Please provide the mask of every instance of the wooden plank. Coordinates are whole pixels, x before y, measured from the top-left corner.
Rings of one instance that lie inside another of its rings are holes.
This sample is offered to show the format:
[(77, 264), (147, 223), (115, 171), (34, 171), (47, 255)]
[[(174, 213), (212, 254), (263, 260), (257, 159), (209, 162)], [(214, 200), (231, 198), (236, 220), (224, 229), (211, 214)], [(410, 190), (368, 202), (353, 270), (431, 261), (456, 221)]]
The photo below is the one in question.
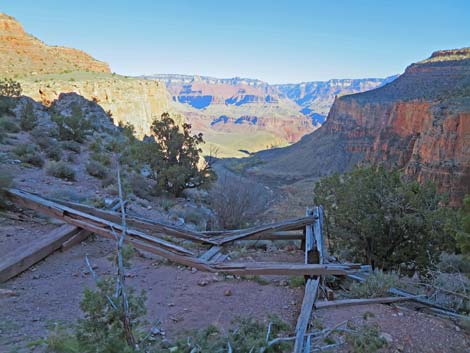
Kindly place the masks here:
[(61, 249), (62, 251), (66, 251), (74, 246), (79, 244), (83, 241), (87, 239), (92, 233), (90, 231), (76, 227), (77, 229), (77, 233), (73, 235), (70, 239), (68, 239), (62, 244)]
[(313, 234), (314, 236), (316, 249), (318, 253), (319, 258), (319, 262), (320, 264), (324, 263), (324, 245), (323, 240), (322, 223), (320, 207), (316, 206), (313, 210), (313, 216), (314, 216), (316, 220), (314, 224), (313, 225)]
[(222, 272), (240, 275), (289, 275), (293, 276), (297, 275), (314, 276), (325, 275), (330, 274), (343, 275), (347, 274), (348, 267), (337, 265), (302, 264), (279, 263), (259, 262), (252, 262), (250, 263), (230, 263), (213, 265), (214, 269)]
[(314, 279), (308, 279), (305, 287), (305, 291), (300, 314), (297, 321), (296, 328), (296, 335), (294, 346), (294, 353), (302, 353), (305, 342), (305, 335), (310, 319), (313, 307), (317, 296), (320, 281), (319, 277)]
[[(305, 264), (311, 263), (315, 262), (313, 258), (314, 256), (313, 252), (315, 244), (314, 231), (313, 225), (308, 223), (305, 227), (305, 249), (304, 260)], [(308, 208), (307, 208), (306, 212), (306, 216), (308, 217), (313, 216), (313, 211)]]
[(263, 234), (276, 232), (277, 231), (286, 231), (302, 229), (305, 225), (310, 224), (314, 222), (314, 217), (303, 217), (303, 218), (288, 220), (280, 222), (273, 223), (268, 225), (263, 225), (242, 230), (233, 233), (227, 236), (219, 237), (215, 237), (211, 239), (215, 241), (220, 245), (239, 240), (249, 237), (255, 238)]
[[(26, 207), (48, 214), (52, 215), (76, 226), (93, 231), (94, 226), (98, 226), (101, 231), (101, 235), (107, 236), (111, 235), (114, 239), (114, 234), (123, 230), (121, 225), (71, 208), (42, 198), (38, 196), (20, 190), (12, 189), (6, 190), (12, 199), (16, 202)], [(173, 252), (189, 255), (193, 255), (192, 252), (184, 248), (161, 239), (151, 236), (137, 230), (129, 228), (127, 230), (128, 236), (148, 241)]]
[(71, 237), (78, 231), (76, 227), (66, 224), (57, 228), (42, 238), (17, 248), (16, 250), (3, 257), (0, 262), (0, 283), (5, 281), (17, 275), (30, 267), (61, 247), (62, 243)]
[(200, 256), (199, 255), (199, 259), (203, 260), (208, 261), (216, 255), (222, 250), (222, 247), (216, 246), (214, 246), (212, 247)]
[[(290, 231), (277, 231), (269, 232), (254, 234), (238, 240), (238, 241), (253, 240), (300, 240), (304, 238), (303, 232), (298, 230), (292, 230)], [(229, 232), (225, 233), (221, 231), (213, 231), (209, 232), (202, 232), (203, 235), (219, 236), (223, 235), (225, 236), (230, 235), (234, 233), (234, 231)]]
[[(193, 241), (200, 243), (207, 244), (216, 245), (216, 242), (212, 241), (208, 236), (187, 230), (183, 228), (165, 224), (151, 220), (133, 216), (126, 215), (126, 220), (129, 227), (148, 232), (153, 235), (161, 237), (161, 236), (166, 235)], [(56, 203), (109, 221), (120, 224), (121, 220), (120, 212), (116, 212), (105, 210), (97, 209), (90, 206), (59, 200), (48, 200)]]
[[(93, 233), (84, 229), (82, 229), (76, 228), (80, 231), (74, 235), (63, 244), (62, 243), (61, 251), (65, 251), (73, 247), (74, 246), (79, 244), (85, 240), (91, 235), (93, 234)], [(113, 211), (117, 210), (121, 207), (121, 203), (119, 199), (117, 199), (111, 204), (115, 204), (110, 209)], [(128, 202), (126, 201), (128, 200), (124, 201), (124, 205)]]
[(330, 301), (325, 301), (315, 302), (315, 309), (332, 308), (346, 306), (362, 305), (375, 304), (384, 304), (411, 300), (419, 296), (415, 296), (413, 297), (385, 297), (379, 298), (357, 299), (350, 299)]

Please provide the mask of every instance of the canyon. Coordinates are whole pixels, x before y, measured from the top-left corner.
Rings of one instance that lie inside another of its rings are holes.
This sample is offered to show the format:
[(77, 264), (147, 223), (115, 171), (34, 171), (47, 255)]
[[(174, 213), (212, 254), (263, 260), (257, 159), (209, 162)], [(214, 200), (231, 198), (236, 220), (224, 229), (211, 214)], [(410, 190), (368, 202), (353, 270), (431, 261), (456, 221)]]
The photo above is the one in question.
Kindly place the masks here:
[(382, 163), (390, 167), (402, 169), (405, 173), (421, 181), (431, 180), (457, 200), (470, 191), (469, 121), (470, 109), (470, 48), (437, 51), (427, 59), (409, 66), (402, 75), (384, 78), (348, 79), (273, 85), (256, 79), (236, 78), (222, 79), (205, 76), (168, 74), (128, 77), (112, 73), (108, 65), (79, 50), (61, 47), (49, 46), (25, 32), (21, 24), (8, 15), (0, 14), (0, 52), (5, 59), (0, 63), (0, 71), (3, 77), (13, 77), (21, 83), (24, 95), (29, 96), (47, 106), (59, 98), (60, 94), (74, 92), (100, 105), (116, 123), (133, 123), (140, 138), (149, 133), (151, 123), (165, 112), (169, 112), (178, 123), (189, 122), (195, 132), (203, 132), (206, 142), (203, 152), (216, 154), (220, 157), (243, 157), (258, 151), (251, 160), (256, 162), (247, 171), (252, 174), (291, 183), (349, 170), (358, 163)]
[(2, 77), (13, 77), (21, 83), (24, 94), (46, 105), (50, 105), (60, 94), (73, 92), (99, 103), (117, 123), (130, 123), (134, 125), (139, 139), (150, 133), (151, 123), (165, 112), (169, 112), (177, 122), (185, 121), (191, 124), (194, 132), (202, 132), (207, 142), (203, 149), (206, 154), (216, 152), (219, 157), (242, 157), (257, 151), (290, 145), (320, 127), (324, 122), (328, 110), (337, 95), (359, 92), (377, 87), (395, 78), (382, 79), (332, 80), (325, 82), (309, 82), (297, 84), (271, 85), (260, 80), (239, 78), (222, 79), (202, 76), (180, 75), (156, 75), (137, 77), (129, 77), (112, 73), (109, 65), (94, 58), (82, 51), (75, 49), (48, 45), (26, 32), (21, 24), (12, 17), (5, 14), (0, 14), (0, 52), (2, 56), (0, 70)]
[(306, 178), (316, 179), (328, 174), (349, 170), (358, 163), (380, 163), (392, 168), (398, 168), (419, 181), (433, 180), (441, 191), (447, 192), (454, 204), (458, 204), (470, 190), (470, 48), (434, 52), (430, 58), (409, 66), (404, 73), (393, 81), (379, 88), (361, 93), (343, 96), (336, 99), (323, 126), (311, 134), (306, 136), (298, 143), (286, 148), (257, 153), (256, 158), (261, 162), (249, 170), (253, 174), (273, 178), (281, 178), (293, 182)]
[[(324, 123), (329, 108), (337, 95), (360, 92), (378, 87), (393, 80), (395, 76), (382, 79), (375, 78), (367, 79), (341, 79), (290, 84), (272, 85), (260, 80), (236, 77), (227, 79), (193, 75), (157, 74), (144, 76), (141, 78), (164, 82), (172, 98), (173, 109), (183, 114), (197, 130), (203, 132), (217, 147), (223, 156), (244, 156), (234, 146), (251, 146), (247, 150), (254, 151), (286, 146), (299, 141), (301, 137), (317, 129)], [(228, 145), (233, 146), (231, 154), (224, 153)], [(224, 137), (224, 142), (216, 142)]]

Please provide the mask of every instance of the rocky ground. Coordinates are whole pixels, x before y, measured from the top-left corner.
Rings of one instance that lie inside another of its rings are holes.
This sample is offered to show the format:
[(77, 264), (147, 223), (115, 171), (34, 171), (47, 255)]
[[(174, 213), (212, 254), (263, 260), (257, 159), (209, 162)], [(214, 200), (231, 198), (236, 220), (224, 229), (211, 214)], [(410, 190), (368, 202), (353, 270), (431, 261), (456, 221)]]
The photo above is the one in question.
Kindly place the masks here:
[[(149, 327), (157, 323), (170, 340), (192, 329), (203, 328), (211, 324), (225, 330), (231, 327), (231, 321), (238, 316), (255, 318), (266, 321), (269, 315), (276, 314), (294, 327), (303, 296), (303, 288), (289, 288), (288, 278), (278, 277), (246, 280), (229, 276), (210, 274), (175, 265), (148, 253), (138, 252), (128, 273), (128, 281), (132, 287), (146, 290)], [(113, 270), (109, 257), (113, 252), (113, 241), (96, 236), (64, 252), (58, 251), (15, 278), (1, 285), (1, 288), (11, 290), (15, 295), (0, 298), (0, 352), (42, 352), (43, 347), (28, 347), (28, 343), (45, 337), (55, 325), (69, 326), (82, 316), (79, 305), (84, 287), (94, 287), (94, 281), (84, 261), (87, 254), (98, 275), (110, 274)], [(386, 352), (465, 352), (469, 342), (469, 336), (452, 322), (396, 306), (374, 305), (320, 310), (314, 313), (315, 321), (325, 327), (330, 327), (344, 320), (349, 320), (359, 325), (377, 323), (383, 335), (389, 342)], [(17, 176), (15, 186), (42, 194), (97, 195), (104, 198), (112, 197), (99, 188), (94, 178), (79, 174), (79, 182), (67, 182), (45, 175), (42, 170), (20, 166), (11, 166)], [(58, 226), (51, 220), (26, 211), (23, 220), (13, 220), (7, 217), (0, 218), (0, 257), (18, 246), (36, 240)], [(248, 261), (301, 261), (302, 255), (293, 245), (287, 245), (279, 249), (268, 246), (249, 249), (234, 249), (232, 257), (242, 257)], [(136, 201), (131, 202), (129, 212), (162, 220), (170, 220), (156, 201), (143, 204)], [(194, 201), (178, 199), (173, 204), (190, 204)]]
[[(203, 328), (212, 324), (225, 331), (231, 327), (231, 321), (237, 317), (253, 317), (266, 322), (270, 315), (276, 314), (291, 325), (294, 329), (303, 296), (303, 287), (291, 288), (287, 277), (255, 278), (245, 279), (219, 274), (210, 274), (169, 263), (161, 258), (144, 252), (137, 252), (128, 275), (128, 283), (137, 289), (146, 290), (149, 328), (158, 324), (170, 341), (189, 330)], [(82, 315), (79, 305), (84, 288), (94, 286), (95, 282), (84, 260), (88, 256), (98, 275), (113, 274), (112, 264), (108, 259), (113, 252), (113, 241), (96, 236), (68, 250), (56, 252), (18, 276), (0, 285), (0, 289), (9, 294), (0, 296), (0, 352), (42, 352), (44, 347), (29, 344), (45, 337), (57, 325), (69, 327)], [(325, 327), (330, 327), (346, 319), (362, 326), (366, 321), (378, 323), (381, 334), (390, 342), (384, 352), (465, 352), (469, 342), (468, 335), (452, 322), (391, 306), (376, 305), (369, 306), (319, 310), (314, 313), (315, 322)], [(58, 179), (45, 173), (51, 161), (46, 160), (43, 168), (33, 167), (12, 156), (12, 149), (18, 144), (31, 144), (35, 142), (28, 133), (11, 134), (0, 147), (1, 165), (13, 175), (15, 187), (50, 197), (93, 204), (99, 201), (113, 200), (116, 196), (115, 189), (103, 186), (101, 181), (87, 173), (85, 166), (89, 159), (90, 147), (88, 142), (83, 144), (78, 154), (64, 149), (63, 159), (68, 160), (75, 173), (75, 181)], [(200, 230), (204, 229), (213, 214), (199, 193), (193, 193), (184, 198), (150, 197), (146, 200), (131, 194), (127, 208), (129, 214)], [(11, 206), (6, 214), (0, 214), (0, 258), (20, 246), (39, 239), (58, 226), (57, 221)], [(234, 259), (242, 258), (247, 261), (271, 261), (300, 262), (304, 257), (297, 244), (283, 242), (276, 247), (271, 243), (259, 243), (248, 248), (240, 247), (225, 250)], [(274, 214), (264, 213), (263, 221), (293, 217), (292, 210), (282, 212), (282, 207), (277, 207)], [(38, 153), (45, 157), (44, 151)]]

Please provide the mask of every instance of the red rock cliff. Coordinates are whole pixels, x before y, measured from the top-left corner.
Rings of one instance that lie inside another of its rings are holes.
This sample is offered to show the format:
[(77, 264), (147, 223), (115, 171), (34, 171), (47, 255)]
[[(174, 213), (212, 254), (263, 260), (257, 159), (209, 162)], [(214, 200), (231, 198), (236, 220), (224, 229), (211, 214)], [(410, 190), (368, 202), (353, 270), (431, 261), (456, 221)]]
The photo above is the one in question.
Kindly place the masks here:
[(82, 51), (75, 49), (56, 46), (48, 46), (33, 36), (25, 32), (21, 24), (12, 17), (0, 12), (0, 72), (5, 76), (23, 76), (40, 74), (59, 73), (66, 71), (79, 71), (110, 72), (108, 64), (99, 61)]
[(354, 154), (363, 153), (364, 160), (375, 163), (383, 163), (388, 166), (401, 168), (409, 175), (415, 177), (420, 181), (433, 180), (441, 190), (449, 193), (454, 203), (458, 203), (466, 193), (470, 193), (470, 48), (453, 51), (445, 51), (434, 53), (431, 58), (410, 66), (401, 77), (384, 87), (368, 92), (342, 97), (336, 100), (331, 110), (323, 133), (344, 135), (346, 153)]
[(262, 152), (257, 155), (264, 163), (252, 171), (270, 178), (284, 178), (291, 180), (310, 178), (316, 179), (334, 172), (345, 172), (359, 162), (383, 163), (388, 166), (401, 168), (407, 174), (421, 181), (433, 180), (441, 190), (449, 193), (454, 204), (459, 204), (465, 194), (470, 193), (470, 48), (463, 49), (440, 51), (435, 53), (428, 59), (409, 66), (403, 74), (394, 81), (374, 90), (340, 97), (336, 99), (323, 126), (297, 143), (286, 148)]

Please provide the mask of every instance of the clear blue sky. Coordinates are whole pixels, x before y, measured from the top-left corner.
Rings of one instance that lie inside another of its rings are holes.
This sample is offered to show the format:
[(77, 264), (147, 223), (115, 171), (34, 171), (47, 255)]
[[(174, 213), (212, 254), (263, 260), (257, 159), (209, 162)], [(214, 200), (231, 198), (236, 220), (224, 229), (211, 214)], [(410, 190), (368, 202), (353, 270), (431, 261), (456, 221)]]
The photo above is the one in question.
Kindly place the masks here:
[(258, 78), (273, 83), (296, 82), (340, 78), (382, 77), (402, 72), (407, 65), (427, 57), (435, 50), (470, 46), (470, 0), (464, 0), (393, 0), (341, 0), (269, 0), (208, 1), (161, 0), (0, 0), (0, 11), (13, 16), (22, 22), (26, 30), (47, 43), (79, 48), (110, 64), (113, 71), (123, 74), (134, 75), (156, 73), (175, 73), (208, 75), (218, 77), (231, 77), (236, 76)]

